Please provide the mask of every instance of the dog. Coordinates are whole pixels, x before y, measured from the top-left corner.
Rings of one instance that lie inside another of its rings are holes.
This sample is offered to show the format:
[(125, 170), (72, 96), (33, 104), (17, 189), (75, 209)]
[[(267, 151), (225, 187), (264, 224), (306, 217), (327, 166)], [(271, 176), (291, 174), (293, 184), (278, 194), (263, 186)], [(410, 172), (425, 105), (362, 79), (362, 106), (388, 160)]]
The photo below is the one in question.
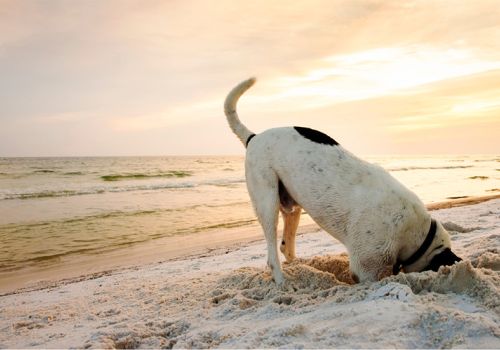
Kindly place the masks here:
[(267, 245), (268, 262), (274, 280), (279, 286), (286, 281), (281, 265), (277, 244), (277, 228), (279, 212), (283, 215), (284, 227), (280, 249), (288, 263), (295, 259), (295, 237), (302, 209), (323, 229), (344, 244), (348, 250), (351, 274), (355, 282), (376, 281), (391, 274), (429, 270), (437, 271), (441, 265), (451, 265), (462, 259), (452, 253), (449, 235), (440, 223), (431, 218), (424, 205), (416, 195), (400, 183), (381, 167), (360, 159), (345, 149), (329, 136), (319, 131), (302, 127), (283, 127), (270, 129), (258, 134), (251, 132), (239, 119), (236, 108), (239, 98), (256, 82), (255, 78), (251, 78), (234, 87), (225, 100), (224, 108), (229, 126), (246, 148), (245, 169), (246, 183), (253, 207), (264, 232)]

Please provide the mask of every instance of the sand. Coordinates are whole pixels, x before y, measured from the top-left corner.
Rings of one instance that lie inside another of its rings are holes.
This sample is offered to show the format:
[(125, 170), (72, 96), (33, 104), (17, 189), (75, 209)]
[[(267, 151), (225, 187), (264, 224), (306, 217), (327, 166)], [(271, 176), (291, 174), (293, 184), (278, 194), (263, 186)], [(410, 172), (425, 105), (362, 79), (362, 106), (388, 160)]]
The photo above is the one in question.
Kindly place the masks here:
[(348, 262), (344, 247), (323, 231), (300, 235), (297, 240), (298, 261), (283, 266), (289, 280), (283, 289), (276, 287), (265, 265), (266, 253), (265, 243), (261, 241), (200, 256), (112, 271), (105, 274), (57, 282), (49, 288), (19, 291), (0, 297), (0, 347), (87, 348), (304, 348), (438, 348), (445, 347), (468, 348), (500, 348), (500, 198), (478, 204), (437, 210), (431, 213), (450, 230), (454, 251), (465, 260), (435, 272), (430, 271), (392, 276), (375, 283), (353, 284), (348, 273)]

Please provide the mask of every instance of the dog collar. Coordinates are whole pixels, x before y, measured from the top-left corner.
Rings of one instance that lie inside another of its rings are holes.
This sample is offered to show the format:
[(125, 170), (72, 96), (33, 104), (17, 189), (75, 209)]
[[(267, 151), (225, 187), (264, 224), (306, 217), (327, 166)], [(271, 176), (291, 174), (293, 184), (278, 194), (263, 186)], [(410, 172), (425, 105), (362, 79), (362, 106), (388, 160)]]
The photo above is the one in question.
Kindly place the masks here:
[(417, 261), (426, 251), (430, 246), (436, 234), (437, 225), (435, 220), (431, 218), (431, 223), (429, 231), (423, 243), (414, 254), (404, 261), (400, 261), (399, 259), (393, 267), (393, 274), (397, 274), (401, 269), (402, 267), (410, 265)]

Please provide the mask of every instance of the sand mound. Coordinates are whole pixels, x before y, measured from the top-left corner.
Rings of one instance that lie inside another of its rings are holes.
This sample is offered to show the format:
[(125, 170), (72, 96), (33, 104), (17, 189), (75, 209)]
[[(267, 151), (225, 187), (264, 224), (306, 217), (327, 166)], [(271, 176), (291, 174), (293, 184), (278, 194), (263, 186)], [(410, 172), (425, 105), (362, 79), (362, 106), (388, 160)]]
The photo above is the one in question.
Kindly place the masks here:
[(500, 255), (492, 252), (487, 251), (472, 261), (471, 262), (475, 267), (479, 268), (483, 268), (490, 269), (496, 271), (500, 271)]
[(300, 263), (308, 265), (318, 270), (332, 274), (340, 281), (349, 284), (353, 284), (355, 283), (352, 278), (349, 269), (349, 261), (347, 253), (343, 253), (339, 255), (316, 256), (309, 259), (298, 259), (296, 263)]
[(450, 293), (464, 294), (476, 299), (484, 305), (500, 314), (500, 277), (498, 273), (488, 269), (475, 269), (469, 261), (463, 261), (451, 266), (444, 266), (437, 272), (428, 271), (419, 273), (399, 274), (385, 279), (377, 283), (385, 284), (391, 282), (395, 282), (408, 285), (415, 294), (423, 292)]
[[(370, 327), (381, 330), (370, 333), (370, 345), (376, 343), (389, 348), (393, 344), (384, 337), (387, 327), (401, 339), (410, 339), (421, 333), (426, 334), (419, 343), (404, 343), (406, 347), (451, 347), (464, 344), (463, 335), (479, 334), (488, 341), (473, 344), (484, 346), (500, 334), (500, 330), (496, 324), (473, 316), (480, 310), (485, 310), (492, 315), (500, 315), (500, 277), (498, 272), (485, 268), (498, 264), (498, 255), (488, 253), (482, 255), (478, 261), (479, 268), (474, 267), (470, 261), (464, 261), (449, 267), (443, 267), (437, 272), (430, 271), (392, 276), (375, 283), (352, 284), (347, 255), (316, 256), (310, 259), (301, 259), (283, 266), (289, 282), (281, 289), (273, 282), (269, 271), (256, 268), (240, 268), (219, 279), (211, 293), (211, 303), (215, 318), (223, 322), (251, 319), (262, 328), (254, 331), (245, 331), (235, 344), (245, 347), (287, 347), (299, 344), (296, 339), (317, 339), (304, 344), (327, 347), (331, 344), (342, 344), (342, 334), (348, 334), (348, 344), (358, 343), (356, 339), (365, 331), (358, 326), (358, 322), (366, 324), (366, 317), (370, 318)], [(200, 333), (190, 338), (190, 342), (179, 341), (176, 346), (183, 347), (206, 347), (214, 339), (224, 339), (221, 344), (231, 347), (234, 341), (234, 335), (211, 334)], [(334, 324), (335, 332), (321, 327), (322, 322)], [(297, 322), (295, 315), (307, 315), (308, 321)]]
[[(136, 349), (141, 347), (152, 348), (172, 349), (176, 345), (178, 338), (183, 336), (190, 329), (190, 324), (183, 320), (178, 320), (174, 322), (168, 321), (152, 321), (131, 325), (130, 329), (126, 327), (120, 331), (106, 332), (101, 331), (94, 334), (92, 338), (84, 344), (83, 348), (121, 349)], [(211, 343), (208, 338), (204, 347), (208, 347)], [(212, 342), (214, 346), (218, 344)]]
[(464, 227), (456, 223), (448, 221), (449, 222), (443, 222), (442, 224), (445, 229), (451, 233), (468, 233), (478, 229), (480, 229), (480, 227)]
[(245, 310), (254, 306), (258, 307), (270, 302), (278, 305), (309, 304), (311, 299), (315, 299), (320, 292), (330, 290), (336, 287), (346, 287), (349, 283), (353, 283), (349, 273), (349, 262), (346, 254), (316, 257), (309, 259), (298, 259), (292, 263), (283, 265), (284, 272), (287, 277), (287, 281), (283, 287), (276, 286), (269, 271), (256, 268), (245, 267), (237, 270), (219, 280), (215, 289), (211, 293), (213, 306), (218, 306), (222, 304), (232, 305), (231, 310)]
[[(374, 332), (370, 337), (370, 344), (379, 343), (389, 347), (392, 343), (384, 339), (382, 330), (390, 325), (394, 327), (391, 331), (403, 339), (411, 339), (418, 331), (427, 334), (420, 343), (414, 345), (420, 347), (451, 347), (462, 344), (460, 333), (469, 332), (489, 338), (500, 336), (500, 331), (494, 323), (480, 321), (473, 314), (479, 310), (486, 310), (493, 315), (500, 315), (500, 274), (490, 268), (497, 266), (500, 260), (499, 255), (487, 251), (479, 256), (474, 266), (470, 261), (463, 261), (449, 267), (443, 267), (437, 272), (430, 271), (392, 276), (375, 283), (354, 284), (350, 276), (347, 254), (318, 256), (307, 259), (298, 259), (292, 263), (282, 265), (288, 281), (282, 288), (275, 285), (268, 268), (244, 267), (222, 275), (214, 276), (213, 283), (203, 285), (206, 289), (200, 289), (193, 304), (198, 306), (195, 315), (186, 315), (166, 321), (151, 321), (130, 325), (123, 332), (97, 333), (89, 344), (112, 348), (156, 347), (169, 348), (184, 348), (243, 347), (288, 347), (300, 339), (315, 338), (309, 345), (318, 343), (327, 348), (332, 339), (343, 344), (335, 332), (320, 327), (318, 321), (334, 323), (348, 335), (349, 329), (356, 329), (345, 338), (350, 340), (344, 344), (351, 344), (363, 333), (356, 322), (367, 322), (364, 317), (372, 317), (371, 327), (381, 327), (380, 332)], [(212, 320), (210, 325), (203, 326), (194, 321), (199, 318)], [(295, 319), (299, 315), (308, 315), (307, 320)], [(183, 281), (183, 287), (189, 286), (189, 281)], [(392, 310), (389, 316), (384, 316), (387, 310)], [(253, 331), (253, 324), (260, 325)], [(399, 326), (400, 319), (404, 327)]]
[[(426, 334), (418, 343), (400, 342), (406, 347), (451, 347), (463, 344), (463, 334), (473, 334), (489, 341), (500, 335), (500, 331), (494, 323), (473, 316), (479, 310), (487, 310), (492, 314), (500, 314), (500, 277), (498, 272), (484, 268), (475, 268), (470, 261), (463, 261), (450, 267), (443, 267), (437, 272), (430, 271), (392, 276), (375, 283), (352, 284), (349, 274), (348, 258), (346, 254), (338, 255), (317, 256), (309, 259), (300, 259), (283, 267), (289, 281), (282, 287), (276, 287), (267, 268), (244, 267), (214, 278), (213, 283), (203, 285), (196, 303), (196, 312), (166, 321), (151, 320), (145, 323), (138, 322), (122, 332), (98, 333), (94, 335), (96, 342), (89, 344), (112, 348), (156, 347), (168, 348), (259, 347), (304, 347), (357, 344), (389, 346), (394, 343), (383, 335), (388, 329), (400, 339), (412, 339), (417, 334)], [(498, 256), (489, 254), (482, 257), (483, 263), (498, 261)], [(364, 332), (368, 321), (372, 330), (368, 336)], [(465, 343), (479, 346), (491, 343)], [(200, 323), (198, 319), (206, 319), (207, 323)]]
[(314, 299), (319, 296), (337, 302), (349, 302), (358, 301), (375, 297), (380, 293), (384, 296), (392, 296), (398, 299), (411, 298), (411, 295), (431, 292), (443, 294), (452, 293), (467, 295), (476, 299), (485, 306), (500, 313), (500, 277), (498, 273), (484, 267), (497, 268), (500, 261), (500, 256), (489, 253), (480, 256), (477, 264), (478, 268), (474, 268), (470, 261), (463, 261), (452, 266), (444, 266), (437, 272), (429, 271), (418, 273), (400, 274), (386, 278), (376, 283), (354, 284), (350, 276), (348, 258), (346, 254), (338, 255), (317, 256), (310, 259), (299, 259), (290, 264), (284, 264), (284, 271), (288, 278), (287, 283), (281, 288), (277, 287), (273, 281), (270, 272), (255, 268), (242, 268), (237, 270), (221, 279), (212, 293), (212, 303), (216, 305), (229, 299), (233, 299), (233, 303), (241, 309), (245, 309), (255, 305), (261, 301), (272, 300), (277, 303), (294, 304), (305, 297)]
[[(340, 255), (331, 255), (314, 257), (310, 259), (297, 259), (291, 263), (283, 265), (283, 270), (287, 278), (287, 284), (282, 288), (285, 290), (291, 290), (298, 293), (309, 293), (314, 291), (327, 289), (337, 285), (348, 284), (354, 283), (350, 276), (349, 269), (349, 261), (346, 254)], [(259, 288), (271, 291), (277, 289), (270, 272), (271, 271), (254, 268), (244, 267), (221, 279), (220, 284), (221, 288), (234, 288), (244, 290)]]

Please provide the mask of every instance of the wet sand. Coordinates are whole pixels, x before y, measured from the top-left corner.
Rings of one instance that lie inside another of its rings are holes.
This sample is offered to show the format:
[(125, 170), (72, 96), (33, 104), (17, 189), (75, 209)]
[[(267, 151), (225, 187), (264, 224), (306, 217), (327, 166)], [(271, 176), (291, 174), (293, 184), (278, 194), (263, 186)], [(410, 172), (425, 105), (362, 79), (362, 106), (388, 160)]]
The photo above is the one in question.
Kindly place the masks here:
[(476, 204), (490, 200), (500, 198), (500, 194), (494, 194), (496, 195), (481, 196), (477, 197), (471, 196), (463, 197), (455, 199), (451, 199), (446, 201), (428, 204), (426, 206), (428, 210), (435, 210), (449, 208), (457, 207)]
[[(110, 274), (117, 270), (174, 260), (208, 256), (232, 251), (253, 242), (262, 241), (264, 238), (258, 223), (248, 227), (219, 230), (180, 236), (167, 237), (123, 249), (115, 250), (99, 256), (82, 256), (68, 258), (58, 264), (34, 269), (25, 269), (7, 273), (0, 273), (0, 295), (9, 294), (17, 291), (38, 289), (56, 285), (61, 282), (68, 283), (75, 280), (82, 280)], [(496, 195), (455, 199), (426, 205), (429, 210), (434, 210), (457, 207), (475, 204), (499, 198), (500, 194)], [(304, 234), (321, 230), (308, 215), (302, 215), (298, 234)]]

